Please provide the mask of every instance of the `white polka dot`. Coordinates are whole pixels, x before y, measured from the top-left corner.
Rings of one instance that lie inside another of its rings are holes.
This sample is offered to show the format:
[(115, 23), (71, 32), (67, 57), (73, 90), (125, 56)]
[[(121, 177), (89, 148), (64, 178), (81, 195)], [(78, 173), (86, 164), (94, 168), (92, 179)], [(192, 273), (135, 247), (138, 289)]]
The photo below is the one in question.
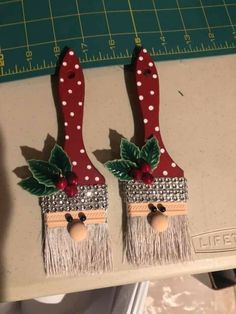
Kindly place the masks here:
[(148, 123), (148, 119), (144, 119), (143, 121), (146, 125)]
[(76, 130), (78, 130), (82, 129), (81, 128), (80, 124), (79, 126), (78, 124), (76, 128), (78, 129)]
[(77, 162), (76, 161), (72, 161), (72, 165), (75, 166), (77, 165)]
[(85, 180), (88, 181), (89, 180), (89, 176), (85, 176)]
[(163, 148), (161, 148), (160, 151), (161, 153), (165, 153), (165, 149)]
[(143, 57), (141, 55), (139, 58), (140, 61), (143, 61)]
[(151, 90), (150, 93), (150, 95), (154, 95), (155, 94), (153, 90)]
[(74, 115), (74, 112), (70, 112), (70, 116), (73, 117), (74, 117), (75, 113)]
[(69, 140), (69, 135), (65, 135), (65, 139), (68, 140)]
[(77, 81), (77, 85), (81, 85), (83, 83), (81, 81)]
[(153, 74), (152, 77), (155, 79), (157, 79), (157, 74)]
[(83, 153), (81, 154), (85, 153), (85, 150), (84, 149), (80, 149), (80, 153)]
[(75, 52), (71, 51), (70, 50), (69, 55), (73, 56), (71, 55), (74, 55), (74, 53)]
[(69, 94), (72, 94), (72, 90), (70, 88), (68, 91)]
[(137, 70), (137, 74), (140, 74), (138, 75), (142, 74), (142, 71), (141, 70)]
[(143, 49), (143, 53), (147, 53), (147, 50), (145, 49)]
[(151, 111), (155, 110), (154, 109), (154, 106), (151, 105), (147, 108)]
[(152, 67), (154, 65), (152, 64), (154, 63), (150, 62), (148, 63), (149, 67)]
[(82, 106), (82, 102), (78, 102), (78, 105), (81, 106)]
[(64, 126), (68, 126), (68, 123), (66, 122), (64, 122)]
[(176, 167), (176, 165), (173, 161), (171, 164), (172, 167)]
[(75, 69), (79, 69), (79, 64), (75, 64)]
[(64, 79), (62, 78), (60, 78), (60, 82), (64, 82)]
[(64, 61), (62, 64), (63, 66), (67, 66), (67, 62)]
[(142, 84), (139, 80), (137, 83), (137, 86), (141, 86)]
[(156, 126), (155, 129), (155, 131), (159, 132), (158, 131), (160, 130), (158, 126)]
[(92, 166), (91, 165), (87, 165), (87, 169), (90, 170), (92, 169)]
[(99, 177), (95, 177), (95, 181), (99, 181), (100, 180)]
[(141, 94), (139, 97), (139, 100), (143, 100), (144, 98)]
[(167, 171), (163, 171), (163, 175), (166, 176), (168, 175), (168, 172)]
[(68, 104), (67, 103), (66, 101), (62, 101), (62, 105), (64, 106)]

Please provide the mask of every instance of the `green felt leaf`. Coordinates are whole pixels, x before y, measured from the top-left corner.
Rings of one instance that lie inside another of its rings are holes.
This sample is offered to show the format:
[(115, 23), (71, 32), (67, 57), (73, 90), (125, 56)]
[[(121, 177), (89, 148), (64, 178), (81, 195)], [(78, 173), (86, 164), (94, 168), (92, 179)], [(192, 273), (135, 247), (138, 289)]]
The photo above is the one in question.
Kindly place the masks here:
[(148, 139), (144, 146), (142, 147), (140, 155), (141, 159), (142, 159), (146, 162), (151, 165), (152, 170), (156, 168), (159, 162), (160, 154), (160, 150), (158, 142), (156, 138), (155, 137), (151, 137), (153, 138)]
[(121, 141), (121, 149), (120, 147), (121, 153), (121, 158), (127, 160), (131, 161), (137, 164), (139, 164), (138, 163), (140, 156), (140, 149), (134, 144), (130, 142), (126, 139), (123, 138)]
[(131, 180), (132, 178), (130, 174), (131, 169), (137, 166), (136, 165), (136, 164), (130, 161), (126, 160), (116, 160), (112, 161), (109, 161), (105, 163), (106, 168), (115, 176), (120, 180), (123, 181)]
[(72, 170), (72, 168), (69, 157), (68, 156), (62, 148), (62, 147), (57, 144), (56, 143), (53, 149), (52, 148), (51, 154), (49, 159), (49, 163), (56, 165), (62, 172), (64, 174), (67, 172)]
[(46, 186), (51, 187), (55, 187), (55, 180), (59, 177), (61, 173), (60, 169), (58, 169), (58, 167), (53, 164), (50, 164), (49, 162), (37, 160), (29, 160), (28, 163), (33, 176), (38, 182), (45, 185)]
[(57, 192), (57, 189), (52, 187), (47, 187), (44, 185), (38, 182), (35, 178), (31, 177), (30, 177), (26, 179), (25, 179), (18, 183), (22, 188), (32, 194), (32, 195), (41, 196), (52, 194), (52, 193)]

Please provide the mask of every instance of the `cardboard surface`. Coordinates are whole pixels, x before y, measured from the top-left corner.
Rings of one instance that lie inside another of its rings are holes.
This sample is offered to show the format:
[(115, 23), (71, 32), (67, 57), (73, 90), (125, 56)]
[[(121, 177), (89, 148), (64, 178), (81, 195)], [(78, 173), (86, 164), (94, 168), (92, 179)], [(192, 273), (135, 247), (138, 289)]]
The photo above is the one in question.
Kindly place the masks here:
[[(23, 170), (18, 168), (26, 165), (25, 158), (46, 158), (54, 141), (48, 137), (46, 151), (41, 154), (47, 135), (57, 138), (57, 117), (51, 90), (50, 77), (43, 77), (2, 84), (0, 86), (0, 194), (1, 231), (0, 240), (0, 300), (5, 301), (65, 293), (165, 277), (187, 273), (196, 273), (236, 267), (236, 192), (236, 147), (235, 143), (236, 125), (236, 55), (229, 56), (161, 63), (157, 65), (159, 71), (161, 96), (160, 125), (164, 142), (171, 156), (185, 171), (185, 175), (188, 180), (189, 194), (190, 199), (188, 203), (190, 228), (196, 254), (196, 261), (182, 265), (170, 265), (136, 269), (122, 262), (122, 210), (117, 181), (100, 163), (115, 157), (119, 150), (120, 134), (128, 138), (134, 135), (133, 115), (126, 90), (123, 67), (114, 67), (88, 70), (84, 71), (86, 84), (84, 138), (87, 151), (93, 163), (106, 177), (109, 189), (109, 201), (108, 220), (112, 242), (114, 265), (114, 272), (101, 275), (87, 275), (69, 278), (45, 278), (41, 252), (41, 216), (38, 200), (21, 189), (17, 184), (20, 180), (12, 170), (21, 176)], [(109, 151), (111, 143), (113, 154)]]

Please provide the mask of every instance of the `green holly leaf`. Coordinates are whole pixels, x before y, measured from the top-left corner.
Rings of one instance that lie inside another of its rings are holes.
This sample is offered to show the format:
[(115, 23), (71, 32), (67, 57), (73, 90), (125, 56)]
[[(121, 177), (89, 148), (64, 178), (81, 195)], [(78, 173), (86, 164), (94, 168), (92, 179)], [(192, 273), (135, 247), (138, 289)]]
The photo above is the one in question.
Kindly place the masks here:
[(31, 177), (30, 177), (26, 179), (25, 179), (18, 183), (22, 188), (32, 194), (32, 195), (41, 196), (52, 194), (52, 193), (57, 192), (57, 189), (52, 187), (47, 187), (44, 185), (38, 182), (35, 178)]
[(106, 168), (115, 176), (120, 180), (123, 181), (131, 180), (132, 178), (130, 174), (131, 169), (136, 167), (136, 164), (130, 161), (126, 160), (115, 160), (113, 161), (109, 161), (105, 163)]
[(56, 179), (60, 176), (61, 172), (59, 168), (53, 164), (50, 164), (49, 162), (37, 160), (29, 160), (28, 163), (33, 176), (38, 182), (48, 187), (55, 187), (55, 183)]
[(122, 138), (120, 148), (121, 154), (121, 158), (127, 160), (134, 162), (134, 163), (138, 164), (138, 163), (140, 156), (140, 149), (134, 144), (130, 142), (126, 139)]
[(61, 170), (63, 174), (72, 170), (72, 168), (69, 157), (68, 156), (62, 148), (62, 147), (57, 144), (56, 143), (53, 149), (52, 148), (51, 154), (49, 159), (49, 163), (56, 165)]
[(148, 139), (144, 146), (143, 146), (141, 150), (140, 157), (142, 159), (146, 162), (151, 165), (152, 170), (156, 168), (159, 162), (160, 154), (160, 150), (158, 142), (156, 138), (155, 137), (151, 137), (153, 138)]

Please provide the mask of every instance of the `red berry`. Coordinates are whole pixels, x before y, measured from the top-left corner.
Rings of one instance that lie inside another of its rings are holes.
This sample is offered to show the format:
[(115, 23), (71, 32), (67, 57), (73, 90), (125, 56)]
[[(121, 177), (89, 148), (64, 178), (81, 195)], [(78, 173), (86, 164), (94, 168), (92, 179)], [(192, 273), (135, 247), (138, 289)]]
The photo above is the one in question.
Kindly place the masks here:
[(152, 184), (154, 180), (154, 177), (149, 173), (143, 173), (142, 178), (143, 183), (148, 184)]
[(68, 186), (64, 189), (66, 190), (64, 190), (68, 197), (72, 197), (76, 195), (78, 191), (77, 190), (77, 186), (73, 185), (66, 185)]
[(142, 172), (141, 170), (137, 168), (133, 168), (131, 171), (131, 175), (135, 181), (137, 181), (141, 180), (142, 176)]
[(150, 173), (151, 172), (151, 168), (150, 164), (146, 163), (143, 163), (140, 168), (140, 170), (144, 173)]
[(77, 175), (73, 172), (67, 172), (66, 174), (66, 178), (69, 185), (76, 185), (77, 187), (78, 183), (78, 179)]
[(58, 179), (55, 183), (56, 188), (60, 190), (64, 190), (66, 188), (67, 184), (67, 180), (63, 177), (62, 177)]

